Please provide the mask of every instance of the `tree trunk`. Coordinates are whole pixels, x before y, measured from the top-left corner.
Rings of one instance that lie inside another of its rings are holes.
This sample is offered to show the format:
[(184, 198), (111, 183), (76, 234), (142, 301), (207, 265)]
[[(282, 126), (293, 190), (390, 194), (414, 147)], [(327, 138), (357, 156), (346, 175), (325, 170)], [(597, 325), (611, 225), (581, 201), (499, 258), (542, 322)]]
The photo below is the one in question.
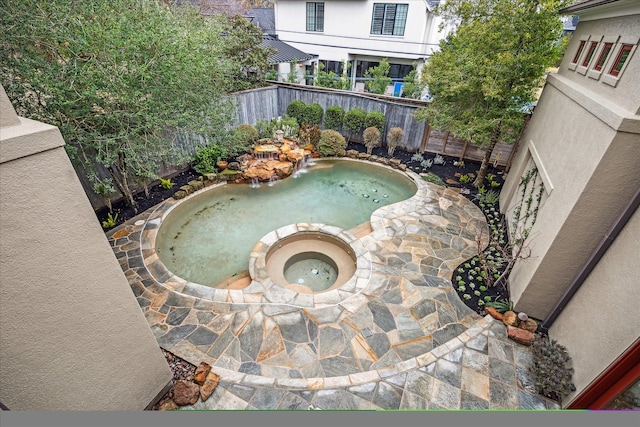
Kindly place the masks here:
[(123, 153), (119, 153), (118, 164), (115, 166), (116, 170), (113, 165), (108, 167), (109, 172), (114, 182), (125, 199), (128, 205), (133, 208), (137, 214), (137, 206), (133, 197), (133, 195), (128, 185), (127, 177), (126, 164), (125, 158)]
[(484, 180), (490, 161), (491, 156), (494, 148), (498, 141), (501, 134), (501, 126), (499, 122), (494, 130), (490, 141), (490, 145), (486, 149), (484, 157), (473, 185), (476, 189), (483, 185)]

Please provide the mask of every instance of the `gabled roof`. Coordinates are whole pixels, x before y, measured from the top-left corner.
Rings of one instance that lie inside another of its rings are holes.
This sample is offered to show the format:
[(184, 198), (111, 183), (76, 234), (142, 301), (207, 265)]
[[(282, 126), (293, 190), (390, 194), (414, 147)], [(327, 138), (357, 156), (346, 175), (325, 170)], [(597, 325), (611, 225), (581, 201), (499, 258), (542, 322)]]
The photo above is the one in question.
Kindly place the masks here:
[(440, 4), (440, 0), (425, 0), (428, 6), (430, 11), (431, 11)]
[(275, 22), (275, 14), (273, 8), (253, 8), (246, 12), (243, 16), (248, 19), (257, 26), (262, 29), (265, 35), (276, 35)]
[(299, 50), (278, 39), (274, 36), (266, 35), (263, 36), (263, 41), (259, 46), (275, 48), (276, 52), (268, 58), (268, 62), (271, 64), (285, 63), (297, 61), (304, 61), (318, 57), (318, 55), (309, 54)]

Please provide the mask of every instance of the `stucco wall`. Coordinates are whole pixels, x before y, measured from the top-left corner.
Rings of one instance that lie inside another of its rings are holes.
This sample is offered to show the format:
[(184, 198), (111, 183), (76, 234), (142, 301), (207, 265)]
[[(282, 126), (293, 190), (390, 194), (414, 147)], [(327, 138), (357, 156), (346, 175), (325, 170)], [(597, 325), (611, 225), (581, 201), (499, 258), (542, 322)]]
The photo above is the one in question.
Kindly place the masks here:
[(0, 363), (0, 401), (11, 410), (142, 410), (159, 397), (172, 378), (172, 374), (114, 255), (63, 147), (64, 142), (57, 128), (27, 119), (4, 120), (8, 117), (18, 118), (2, 88), (0, 106), (3, 126), (0, 132)]
[[(584, 20), (580, 16), (580, 22), (572, 37), (558, 72), (562, 76), (579, 84), (587, 90), (597, 93), (605, 99), (618, 105), (624, 109), (636, 114), (640, 113), (640, 68), (640, 51), (636, 48), (628, 60), (628, 64), (615, 87), (603, 82), (603, 77), (593, 78), (594, 74), (582, 74), (576, 70), (571, 70), (569, 66), (577, 51), (582, 36), (591, 36), (588, 42), (601, 40), (602, 37), (614, 37), (610, 39), (605, 40), (637, 44), (640, 39), (640, 14), (626, 16), (594, 20)], [(615, 51), (609, 56), (607, 65), (611, 65)], [(599, 50), (597, 50), (591, 65), (596, 61)]]
[(640, 211), (637, 210), (615, 241), (549, 330), (549, 335), (567, 348), (568, 353), (572, 357), (574, 369), (574, 380), (577, 390), (565, 399), (565, 406), (605, 369), (640, 336), (640, 294), (638, 290), (638, 255), (640, 251)]
[[(560, 76), (550, 76), (528, 128), (501, 195), (501, 205), (511, 219), (516, 199), (514, 195), (523, 172), (523, 166), (531, 152), (537, 153), (538, 168), (546, 172), (548, 197), (539, 210), (537, 220), (528, 240), (532, 256), (517, 264), (510, 277), (510, 290), (517, 309), (543, 320), (627, 201), (631, 192), (640, 185), (640, 176), (637, 172), (640, 161), (640, 135), (632, 132), (616, 132), (614, 120), (603, 120), (592, 107), (599, 104), (596, 95), (588, 92), (580, 92), (584, 99), (574, 97), (575, 85)], [(604, 116), (612, 112), (605, 109), (600, 113)]]

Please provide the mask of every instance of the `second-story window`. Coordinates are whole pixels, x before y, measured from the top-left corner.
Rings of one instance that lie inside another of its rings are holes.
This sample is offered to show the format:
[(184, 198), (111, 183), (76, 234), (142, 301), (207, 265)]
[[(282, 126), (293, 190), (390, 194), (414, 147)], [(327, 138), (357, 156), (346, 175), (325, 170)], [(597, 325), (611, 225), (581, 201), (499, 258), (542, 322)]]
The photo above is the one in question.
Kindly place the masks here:
[(318, 2), (306, 2), (306, 31), (320, 32), (324, 32), (324, 3)]
[(405, 28), (408, 10), (408, 4), (395, 4), (375, 3), (373, 7), (373, 12), (371, 28), (371, 34), (380, 35), (388, 35), (403, 36)]

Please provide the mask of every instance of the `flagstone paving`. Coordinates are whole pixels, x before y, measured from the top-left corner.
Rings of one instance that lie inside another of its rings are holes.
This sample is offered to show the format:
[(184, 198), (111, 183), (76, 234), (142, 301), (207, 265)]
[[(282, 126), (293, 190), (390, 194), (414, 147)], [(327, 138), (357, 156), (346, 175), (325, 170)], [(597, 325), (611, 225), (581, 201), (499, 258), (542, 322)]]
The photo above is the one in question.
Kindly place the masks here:
[[(324, 410), (439, 409), (558, 409), (558, 404), (536, 394), (527, 368), (531, 357), (529, 348), (508, 340), (504, 325), (489, 316), (481, 317), (461, 302), (450, 281), (453, 270), (487, 244), (476, 236), (488, 236), (486, 220), (478, 207), (454, 191), (425, 182), (412, 172), (408, 172), (418, 186), (417, 194), (406, 201), (381, 208), (371, 216), (371, 233), (357, 239), (347, 231), (325, 227), (350, 238), (359, 255), (357, 279), (334, 291), (307, 295), (264, 284), (270, 281), (255, 277), (245, 289), (204, 288), (175, 277), (158, 261), (153, 242), (163, 217), (180, 201), (168, 200), (107, 234), (114, 251), (160, 347), (196, 365), (206, 361), (222, 379), (211, 397), (186, 409), (320, 409)], [(314, 228), (309, 224), (299, 224), (298, 229)]]

